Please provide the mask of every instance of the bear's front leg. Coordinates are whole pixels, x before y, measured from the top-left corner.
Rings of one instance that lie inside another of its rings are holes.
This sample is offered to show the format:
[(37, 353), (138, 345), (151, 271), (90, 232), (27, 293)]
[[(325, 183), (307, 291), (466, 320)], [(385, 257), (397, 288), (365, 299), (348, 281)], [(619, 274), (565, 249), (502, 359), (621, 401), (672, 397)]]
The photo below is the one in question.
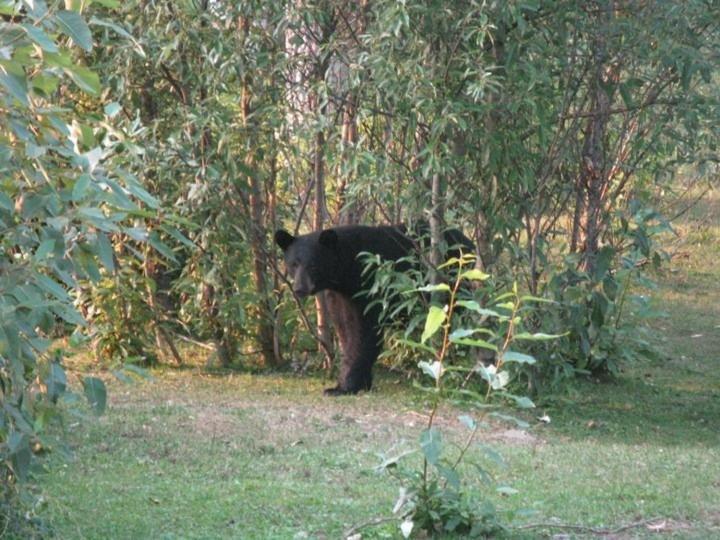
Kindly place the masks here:
[(368, 313), (363, 313), (364, 307), (361, 303), (338, 292), (328, 291), (326, 295), (329, 313), (338, 334), (342, 354), (342, 358), (337, 387), (325, 389), (325, 394), (333, 396), (356, 393), (363, 390), (370, 390), (372, 385), (372, 367), (380, 352), (380, 331), (378, 326), (376, 310), (372, 310)]

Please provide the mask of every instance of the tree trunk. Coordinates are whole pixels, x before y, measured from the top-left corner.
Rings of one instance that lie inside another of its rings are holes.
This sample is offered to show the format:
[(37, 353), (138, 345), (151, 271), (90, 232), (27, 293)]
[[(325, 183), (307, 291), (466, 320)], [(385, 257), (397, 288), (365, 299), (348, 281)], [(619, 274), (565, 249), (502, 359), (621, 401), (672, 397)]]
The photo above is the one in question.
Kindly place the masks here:
[[(272, 311), (273, 315), (272, 325), (273, 337), (272, 335), (273, 349), (274, 365), (278, 366), (284, 364), (280, 342), (280, 323), (279, 319), (280, 313), (278, 307), (281, 300), (279, 277), (277, 272), (273, 272), (273, 291), (275, 291), (275, 297)], [(271, 230), (277, 230), (278, 226), (277, 217), (277, 155), (274, 151), (269, 159), (270, 165), (270, 175), (268, 185), (268, 193), (267, 197), (268, 207), (268, 219)], [(278, 268), (277, 251), (272, 249), (268, 256), (271, 257), (272, 268)]]
[(606, 200), (609, 183), (605, 145), (610, 109), (610, 99), (608, 95), (608, 81), (613, 75), (613, 67), (609, 65), (607, 55), (607, 21), (613, 16), (612, 5), (608, 2), (602, 4), (598, 12), (600, 17), (598, 30), (594, 41), (595, 63), (591, 85), (592, 90), (591, 105), (592, 115), (588, 117), (580, 165), (580, 179), (578, 186), (583, 192), (580, 217), (582, 240), (582, 253), (581, 268), (591, 274), (594, 270), (601, 237), (604, 228)]
[[(168, 331), (162, 327), (161, 306), (158, 306), (155, 290), (158, 289), (160, 273), (159, 268), (161, 267), (156, 262), (151, 251), (151, 247), (149, 243), (145, 246), (145, 259), (143, 265), (143, 272), (145, 279), (147, 299), (153, 320), (153, 329), (155, 337), (155, 341), (159, 356), (164, 359), (166, 345), (178, 366), (183, 364), (182, 358), (173, 341), (172, 337)], [(156, 284), (155, 288), (151, 287), (151, 280)]]
[[(314, 230), (318, 231), (322, 230), (325, 216), (325, 192), (324, 169), (324, 131), (318, 130), (315, 139), (314, 166), (315, 204), (315, 211), (313, 223)], [(333, 349), (333, 343), (326, 299), (323, 292), (315, 296), (317, 313), (317, 320), (318, 336), (321, 343), (320, 350), (325, 353), (325, 357), (324, 368), (328, 370), (332, 368), (333, 359), (330, 354)]]
[[(343, 116), (341, 134), (341, 145), (343, 157), (340, 167), (348, 161), (349, 156), (355, 152), (355, 146), (358, 140), (357, 125), (357, 112), (358, 96), (351, 92), (343, 105)], [(342, 177), (338, 192), (339, 224), (358, 224), (362, 218), (363, 208), (358, 200), (348, 201), (347, 194), (348, 186), (352, 180), (350, 172)], [(352, 31), (356, 35), (364, 34), (366, 26), (365, 12), (367, 8), (367, 0), (361, 0), (358, 6), (359, 10), (355, 22), (355, 27)], [(344, 18), (346, 22), (350, 20), (352, 13), (348, 13)], [(348, 75), (345, 71), (345, 81), (340, 82), (346, 82)], [(347, 4), (353, 12), (352, 4)], [(343, 6), (337, 9), (343, 10)]]
[[(204, 283), (202, 290), (202, 304), (205, 315), (211, 329), (212, 340), (216, 355), (220, 366), (224, 368), (229, 367), (231, 363), (234, 350), (234, 342), (222, 324), (218, 319), (218, 312), (215, 289), (211, 284)], [(208, 359), (208, 368), (210, 363), (210, 359)]]
[[(356, 112), (355, 102), (354, 98), (350, 98), (345, 105), (343, 113), (343, 122), (341, 134), (341, 143), (343, 154), (343, 162), (347, 161), (348, 157), (353, 150), (357, 139)], [(354, 224), (360, 222), (360, 211), (357, 201), (347, 201), (347, 190), (352, 176), (349, 173), (343, 176), (341, 184), (338, 190), (339, 224)]]
[[(255, 162), (254, 149), (249, 149), (246, 155), (245, 162), (251, 172), (248, 179), (249, 183), (249, 196), (251, 223), (249, 239), (253, 262), (253, 280), (259, 299), (258, 306), (257, 339), (260, 350), (261, 360), (264, 365), (275, 365), (277, 359), (274, 345), (273, 314), (270, 304), (270, 293), (267, 280), (267, 270), (269, 263), (265, 246), (265, 223), (263, 210), (264, 204), (260, 175)], [(250, 76), (246, 74), (242, 83), (241, 112), (243, 125), (248, 135), (253, 131), (250, 118), (252, 93)], [(240, 21), (241, 30), (246, 37), (249, 30), (249, 19), (243, 16)]]
[[(431, 200), (430, 225), (431, 252), (430, 257), (432, 265), (436, 269), (442, 264), (441, 243), (442, 240), (444, 208), (443, 201), (442, 184), (439, 173), (435, 173), (432, 177), (431, 186)], [(433, 271), (433, 281), (437, 280), (437, 274)]]

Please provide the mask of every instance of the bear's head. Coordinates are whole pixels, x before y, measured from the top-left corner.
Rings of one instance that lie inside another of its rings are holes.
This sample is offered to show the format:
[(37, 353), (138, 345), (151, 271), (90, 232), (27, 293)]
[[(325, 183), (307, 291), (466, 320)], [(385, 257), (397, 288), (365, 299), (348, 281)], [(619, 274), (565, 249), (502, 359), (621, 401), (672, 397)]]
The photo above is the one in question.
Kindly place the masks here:
[(286, 269), (293, 284), (293, 291), (300, 298), (315, 294), (331, 287), (338, 282), (339, 275), (338, 236), (334, 230), (330, 229), (296, 237), (284, 230), (278, 230), (275, 234), (275, 242), (283, 250)]

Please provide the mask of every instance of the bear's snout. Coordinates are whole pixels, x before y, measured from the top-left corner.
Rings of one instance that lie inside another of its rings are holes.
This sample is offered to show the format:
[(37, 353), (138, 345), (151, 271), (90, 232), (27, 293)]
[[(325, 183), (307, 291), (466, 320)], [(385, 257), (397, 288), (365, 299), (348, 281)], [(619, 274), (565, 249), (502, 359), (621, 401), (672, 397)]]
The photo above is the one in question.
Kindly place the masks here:
[(293, 291), (298, 298), (304, 298), (313, 294), (313, 290), (312, 292), (309, 288), (303, 287), (295, 287), (294, 286)]

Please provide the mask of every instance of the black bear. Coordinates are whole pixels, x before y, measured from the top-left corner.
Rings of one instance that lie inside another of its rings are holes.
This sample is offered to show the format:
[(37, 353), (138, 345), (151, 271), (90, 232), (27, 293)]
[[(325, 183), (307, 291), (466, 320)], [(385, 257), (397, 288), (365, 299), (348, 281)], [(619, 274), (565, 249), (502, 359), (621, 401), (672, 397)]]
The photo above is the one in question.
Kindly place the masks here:
[[(417, 244), (405, 234), (406, 230), (403, 226), (371, 226), (351, 225), (334, 228), (295, 237), (283, 229), (275, 232), (275, 240), (284, 253), (285, 265), (293, 285), (293, 290), (299, 298), (325, 291), (329, 314), (337, 332), (343, 357), (337, 386), (324, 390), (327, 395), (341, 395), (370, 389), (372, 384), (372, 367), (380, 352), (382, 333), (379, 321), (380, 312), (377, 306), (366, 309), (370, 300), (364, 295), (356, 295), (364, 288), (363, 263), (358, 258), (359, 253), (366, 252), (380, 255), (384, 260), (397, 260), (411, 253)], [(466, 252), (474, 250), (473, 244), (459, 231), (451, 230), (445, 233), (445, 240), (448, 245), (459, 246)]]

